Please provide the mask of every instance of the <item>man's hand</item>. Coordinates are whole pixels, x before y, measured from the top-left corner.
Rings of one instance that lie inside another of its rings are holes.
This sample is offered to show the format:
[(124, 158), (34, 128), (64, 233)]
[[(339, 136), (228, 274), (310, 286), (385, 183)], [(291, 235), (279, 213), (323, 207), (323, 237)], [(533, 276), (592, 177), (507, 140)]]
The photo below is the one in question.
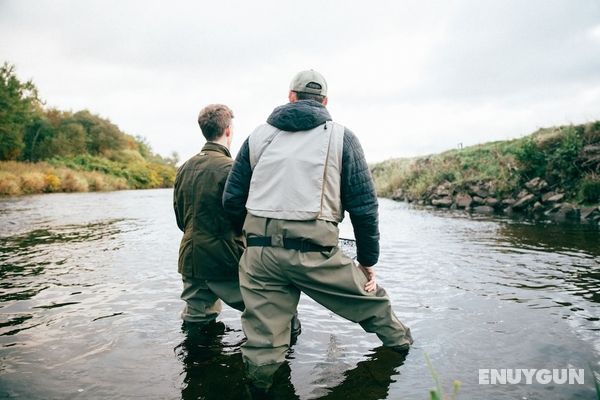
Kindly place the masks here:
[(358, 262), (358, 266), (364, 274), (368, 280), (364, 287), (365, 291), (370, 292), (372, 292), (376, 290), (376, 286), (375, 271), (373, 267), (369, 267), (363, 266), (359, 263)]

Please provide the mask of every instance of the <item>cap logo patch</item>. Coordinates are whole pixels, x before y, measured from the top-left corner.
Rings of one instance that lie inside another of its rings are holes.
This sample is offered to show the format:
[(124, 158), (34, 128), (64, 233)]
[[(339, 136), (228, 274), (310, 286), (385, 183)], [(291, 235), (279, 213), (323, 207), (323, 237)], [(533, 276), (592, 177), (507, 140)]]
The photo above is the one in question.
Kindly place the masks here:
[(320, 90), (322, 89), (322, 85), (318, 84), (320, 83), (312, 82), (310, 82), (306, 84), (306, 87), (312, 89)]

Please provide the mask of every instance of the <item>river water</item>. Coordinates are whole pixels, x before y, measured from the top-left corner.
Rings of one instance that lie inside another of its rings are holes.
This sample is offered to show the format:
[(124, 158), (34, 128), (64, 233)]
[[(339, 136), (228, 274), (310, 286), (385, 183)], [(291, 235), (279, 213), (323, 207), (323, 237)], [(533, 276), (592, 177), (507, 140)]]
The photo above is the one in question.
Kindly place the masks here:
[[(377, 267), (379, 283), (388, 291), (397, 315), (411, 327), (416, 343), (404, 361), (381, 348), (378, 339), (302, 296), (298, 311), (304, 331), (288, 356), (291, 375), (283, 375), (280, 395), (285, 398), (374, 399), (427, 399), (434, 382), (424, 357), (427, 353), (443, 387), (449, 393), (454, 379), (463, 382), (457, 399), (596, 399), (591, 369), (600, 370), (600, 233), (597, 227), (521, 221), (413, 208), (406, 204), (380, 199), (382, 257)], [(172, 211), (170, 189), (102, 193), (56, 194), (0, 199), (0, 398), (51, 399), (137, 398), (168, 399), (248, 399), (243, 379), (239, 345), (244, 339), (238, 312), (225, 306), (220, 318), (227, 326), (226, 332), (206, 338), (185, 333), (178, 316), (183, 304), (178, 297), (182, 286), (176, 267), (179, 238)], [(552, 369), (585, 368), (585, 384), (478, 384), (479, 370), (505, 368)], [(347, 221), (341, 226), (344, 237), (352, 234)]]

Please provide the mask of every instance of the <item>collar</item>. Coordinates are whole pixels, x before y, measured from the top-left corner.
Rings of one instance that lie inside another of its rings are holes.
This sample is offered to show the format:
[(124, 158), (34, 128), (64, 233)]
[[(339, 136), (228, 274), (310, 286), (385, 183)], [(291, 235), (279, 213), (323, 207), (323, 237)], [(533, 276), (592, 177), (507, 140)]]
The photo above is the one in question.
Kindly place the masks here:
[(310, 130), (332, 119), (329, 113), (324, 105), (314, 100), (300, 100), (293, 103), (288, 103), (278, 107), (274, 110), (267, 120), (267, 123), (281, 130), (291, 132)]
[(220, 153), (226, 155), (226, 156), (231, 158), (231, 154), (229, 150), (224, 146), (218, 143), (217, 143), (209, 141), (203, 146), (202, 151), (210, 151)]

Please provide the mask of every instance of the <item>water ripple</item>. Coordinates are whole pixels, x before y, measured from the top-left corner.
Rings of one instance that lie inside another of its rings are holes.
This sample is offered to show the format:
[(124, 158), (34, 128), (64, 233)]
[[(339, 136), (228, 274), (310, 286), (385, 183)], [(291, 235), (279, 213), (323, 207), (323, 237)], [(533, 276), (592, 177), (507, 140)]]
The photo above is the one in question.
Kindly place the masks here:
[[(399, 362), (380, 349), (378, 339), (302, 295), (298, 309), (304, 332), (287, 357), (291, 369), (284, 378), (280, 390), (289, 398), (425, 398), (432, 384), (422, 354), (428, 353), (446, 387), (454, 378), (463, 381), (460, 398), (548, 398), (545, 389), (536, 387), (484, 387), (477, 385), (477, 368), (563, 368), (569, 365), (582, 368), (600, 363), (600, 232), (592, 226), (551, 224), (417, 208), (381, 199), (381, 255), (377, 270), (379, 282), (387, 291), (397, 315), (410, 326), (417, 343), (406, 359)], [(176, 398), (237, 399), (246, 396), (240, 347), (244, 340), (239, 313), (224, 306), (220, 319), (227, 327), (215, 336), (201, 337), (183, 329), (179, 320), (181, 280), (175, 269), (180, 236), (172, 215), (172, 192), (167, 190), (35, 196), (0, 201), (0, 397), (51, 398)], [(580, 387), (555, 387), (556, 398), (595, 398), (591, 385)], [(353, 234), (347, 220), (341, 226), (344, 238)], [(344, 251), (355, 252), (350, 242)]]

